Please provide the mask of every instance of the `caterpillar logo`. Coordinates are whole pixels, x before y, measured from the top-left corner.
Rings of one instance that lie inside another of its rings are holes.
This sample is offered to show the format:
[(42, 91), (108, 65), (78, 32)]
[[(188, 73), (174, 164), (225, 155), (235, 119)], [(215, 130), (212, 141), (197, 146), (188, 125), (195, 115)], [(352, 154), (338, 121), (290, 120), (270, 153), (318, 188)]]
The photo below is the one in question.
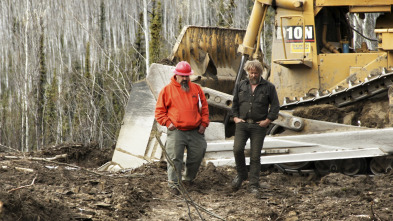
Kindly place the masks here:
[[(294, 42), (303, 42), (303, 26), (284, 26), (282, 31), (281, 32), (281, 27), (276, 27), (276, 39), (280, 40), (282, 39), (282, 35), (284, 36), (285, 42), (289, 43)], [(304, 28), (304, 38), (306, 42), (314, 42), (314, 35), (313, 26), (311, 25), (306, 25)]]

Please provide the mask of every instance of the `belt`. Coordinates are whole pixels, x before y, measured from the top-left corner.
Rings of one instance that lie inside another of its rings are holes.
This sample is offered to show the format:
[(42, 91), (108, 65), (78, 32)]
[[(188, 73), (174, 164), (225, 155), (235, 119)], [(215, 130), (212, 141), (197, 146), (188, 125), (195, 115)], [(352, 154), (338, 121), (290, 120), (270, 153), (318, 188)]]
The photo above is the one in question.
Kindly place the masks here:
[(251, 119), (246, 119), (245, 121), (250, 124), (253, 124), (258, 122)]

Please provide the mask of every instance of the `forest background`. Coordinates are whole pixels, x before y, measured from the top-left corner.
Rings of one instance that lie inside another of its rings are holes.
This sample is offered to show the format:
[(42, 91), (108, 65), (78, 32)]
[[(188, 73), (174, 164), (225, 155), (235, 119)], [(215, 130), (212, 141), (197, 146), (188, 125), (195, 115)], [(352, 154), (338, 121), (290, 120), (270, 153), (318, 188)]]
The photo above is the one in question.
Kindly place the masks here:
[[(66, 142), (75, 142), (82, 143), (97, 142), (101, 148), (115, 145), (133, 82), (144, 79), (151, 63), (157, 62), (169, 56), (178, 35), (185, 25), (215, 26), (246, 29), (253, 4), (251, 0), (123, 0), (1, 0), (0, 8), (0, 147), (25, 151), (37, 150)], [(270, 9), (266, 18), (264, 39), (262, 47), (265, 53), (266, 63), (270, 63), (270, 46), (273, 30), (273, 20), (274, 10)], [(354, 17), (353, 22), (355, 27), (365, 27), (366, 23)]]

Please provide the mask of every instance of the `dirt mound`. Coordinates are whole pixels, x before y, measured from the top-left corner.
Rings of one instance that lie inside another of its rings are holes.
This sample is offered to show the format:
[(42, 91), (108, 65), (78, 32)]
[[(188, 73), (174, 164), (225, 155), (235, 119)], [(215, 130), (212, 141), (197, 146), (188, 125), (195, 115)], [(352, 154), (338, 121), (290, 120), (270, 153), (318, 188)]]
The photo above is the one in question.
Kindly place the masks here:
[(344, 114), (344, 110), (340, 109), (333, 105), (325, 104), (321, 105), (318, 105), (306, 107), (300, 107), (295, 109), (293, 113), (294, 117), (295, 116), (312, 119), (337, 123), (342, 123), (342, 119)]
[[(0, 186), (0, 220), (53, 220), (55, 216), (57, 220), (92, 220), (92, 217), (104, 217), (103, 220), (119, 220), (118, 218), (128, 219), (137, 218), (145, 206), (143, 204), (151, 197), (151, 193), (142, 191), (134, 186), (134, 182), (138, 180), (138, 176), (125, 173), (121, 174), (99, 173), (93, 169), (86, 169), (97, 167), (110, 160), (113, 153), (113, 148), (107, 149), (99, 149), (96, 144), (92, 144), (84, 146), (79, 144), (65, 144), (57, 147), (27, 154), (17, 153), (4, 153), (0, 155), (0, 175), (2, 179)], [(130, 177), (137, 177), (131, 181)], [(114, 205), (113, 208), (107, 205)]]
[(362, 127), (363, 126), (375, 128), (383, 128), (389, 126), (389, 102), (385, 99), (379, 99), (377, 100), (372, 100), (365, 102), (363, 109), (362, 107), (362, 111), (360, 114), (359, 121)]
[(388, 117), (389, 103), (386, 98), (375, 98), (361, 102), (345, 107), (339, 108), (333, 105), (327, 104), (317, 105), (305, 107), (299, 107), (294, 110), (293, 115), (295, 116), (312, 119), (336, 123), (341, 123), (351, 125), (368, 127), (373, 128), (383, 128), (389, 126), (389, 115)]
[(90, 143), (86, 145), (80, 144), (63, 144), (53, 147), (47, 148), (37, 152), (33, 152), (29, 153), (30, 156), (51, 157), (58, 155), (66, 154), (66, 157), (58, 160), (59, 162), (70, 163), (80, 166), (88, 168), (95, 168), (100, 166), (112, 159), (112, 151), (111, 151), (114, 147), (107, 149), (101, 149), (97, 143)]
[[(149, 163), (133, 170), (126, 170), (115, 173), (97, 171), (92, 165), (98, 164), (107, 156), (111, 156), (114, 148), (100, 149), (93, 144), (84, 146), (77, 144), (59, 146), (51, 150), (45, 150), (24, 156), (20, 153), (0, 153), (0, 220), (116, 220), (283, 220), (393, 220), (392, 200), (393, 175), (352, 177), (339, 174), (330, 174), (320, 178), (313, 175), (305, 176), (281, 174), (271, 169), (261, 173), (261, 191), (257, 196), (248, 192), (248, 181), (244, 182), (239, 191), (233, 192), (229, 185), (236, 172), (234, 167), (216, 167), (212, 164), (203, 165), (193, 184), (187, 186), (182, 196), (172, 196), (168, 190), (167, 183), (166, 162)], [(56, 160), (54, 156), (62, 156)]]
[(53, 216), (60, 218), (57, 220), (71, 220), (68, 218), (72, 217), (72, 212), (65, 205), (59, 204), (54, 201), (47, 199), (42, 199), (39, 194), (32, 194), (33, 189), (28, 190), (24, 189), (19, 191), (18, 190), (18, 194), (14, 194), (0, 191), (0, 199), (2, 199), (3, 209), (2, 207), (2, 212), (0, 215), (0, 220), (53, 220)]

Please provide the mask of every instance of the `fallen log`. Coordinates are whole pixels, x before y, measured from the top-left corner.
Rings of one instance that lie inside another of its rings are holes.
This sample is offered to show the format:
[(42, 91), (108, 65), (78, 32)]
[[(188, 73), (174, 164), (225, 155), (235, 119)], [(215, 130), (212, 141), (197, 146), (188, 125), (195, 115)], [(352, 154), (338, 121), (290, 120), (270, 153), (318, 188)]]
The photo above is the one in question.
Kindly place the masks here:
[(61, 155), (57, 155), (53, 157), (47, 158), (30, 157), (20, 156), (3, 156), (7, 159), (19, 159), (36, 160), (52, 161), (55, 160), (65, 158), (67, 157), (67, 154), (59, 154)]
[(24, 172), (29, 172), (30, 173), (34, 172), (34, 170), (29, 168), (15, 167), (16, 170)]

